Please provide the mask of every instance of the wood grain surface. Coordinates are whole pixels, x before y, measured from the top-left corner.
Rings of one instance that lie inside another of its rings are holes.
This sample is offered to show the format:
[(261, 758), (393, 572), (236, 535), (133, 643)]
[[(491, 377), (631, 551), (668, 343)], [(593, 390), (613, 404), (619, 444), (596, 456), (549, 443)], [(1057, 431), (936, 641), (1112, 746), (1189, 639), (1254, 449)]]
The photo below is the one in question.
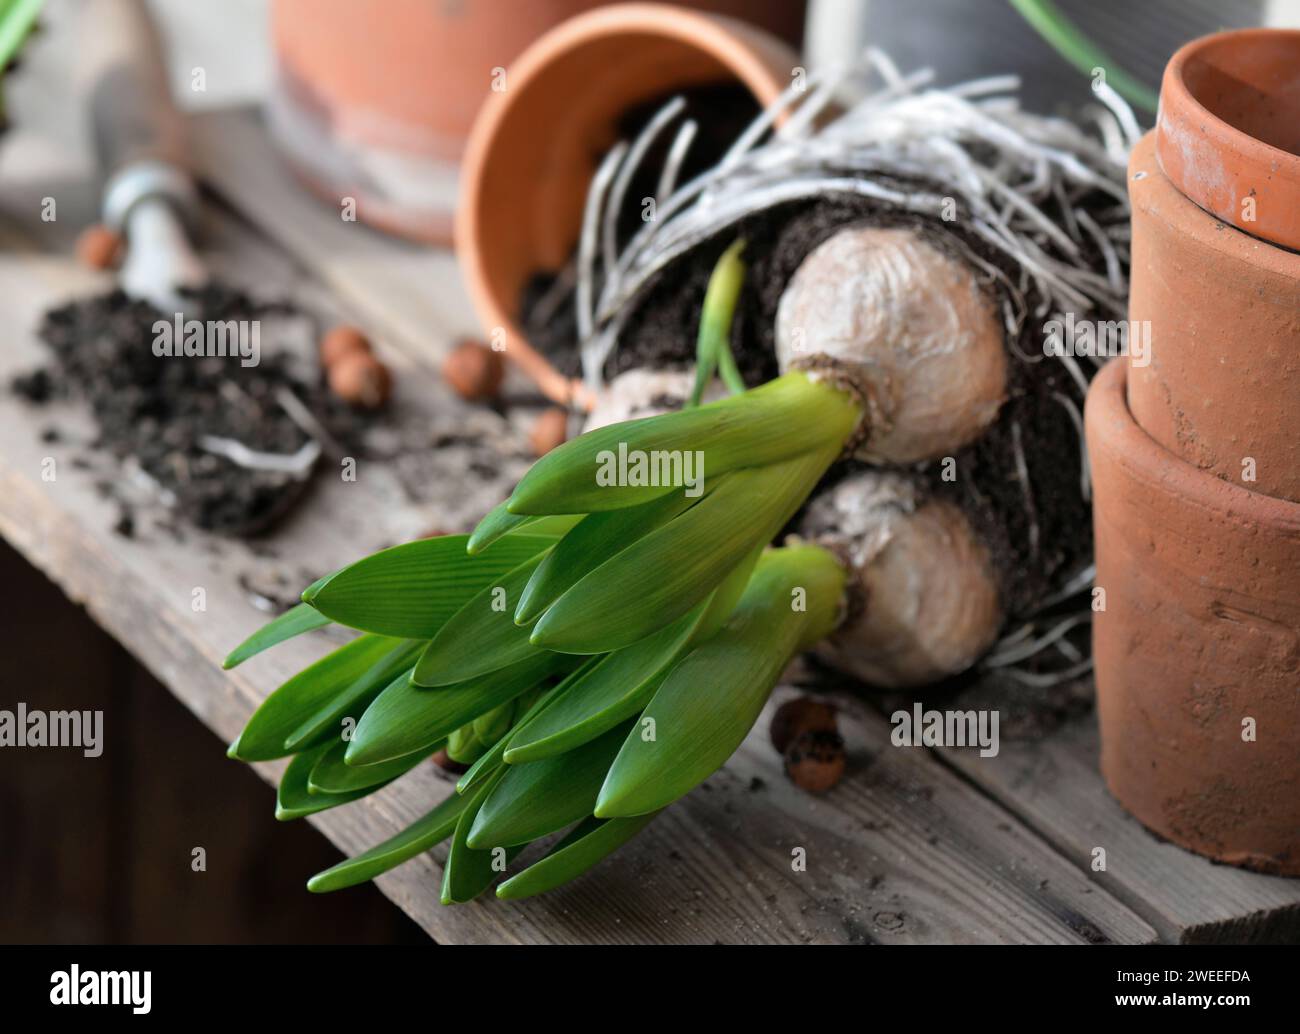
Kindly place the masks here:
[[(437, 903), (442, 847), (380, 878), (379, 888), (437, 940), (450, 942), (887, 943), (960, 942), (1142, 943), (1158, 939), (1265, 938), (1288, 928), (1300, 898), (1300, 883), (1218, 870), (1150, 837), (1110, 802), (1090, 757), (1091, 716), (1040, 743), (1008, 745), (993, 759), (891, 746), (887, 721), (870, 701), (836, 690), (850, 753), (849, 775), (830, 795), (812, 798), (790, 785), (766, 736), (766, 714), (732, 762), (607, 862), (565, 888), (539, 899), (444, 908)], [(267, 692), (333, 642), (329, 629), (287, 644), (227, 674), (218, 667), (224, 653), (266, 618), (253, 604), (249, 585), (284, 584), (288, 593), (364, 552), (413, 537), (428, 527), (462, 529), (505, 492), (528, 462), (517, 417), (469, 409), (447, 394), (426, 365), (465, 324), (450, 258), (388, 241), (303, 196), (277, 167), (255, 120), (238, 112), (200, 118), (198, 152), (217, 194), (207, 205), (204, 254), (227, 278), (367, 327), (397, 374), (392, 460), (364, 461), (354, 484), (327, 473), (294, 515), (274, 533), (254, 543), (219, 540), (191, 531), (178, 538), (146, 515), (130, 540), (113, 533), (114, 505), (96, 490), (96, 480), (124, 476), (86, 446), (90, 430), (76, 405), (35, 408), (0, 392), (0, 533), (134, 653), (215, 735), (210, 748), (219, 753)], [(7, 334), (0, 357), (0, 382), (43, 358), (33, 332), (43, 308), (75, 292), (103, 288), (104, 278), (77, 270), (70, 257), (70, 228), (42, 226), (35, 215), (45, 183), (7, 182), (0, 176), (0, 305)], [(399, 830), (451, 790), (430, 764), (374, 796), (310, 819), (342, 850), (354, 853)], [(70, 212), (89, 211), (89, 192), (74, 182), (63, 187)], [(1112, 843), (1108, 872), (1091, 871), (1088, 846)], [(42, 429), (54, 418), (67, 430), (59, 442), (42, 441)], [(245, 816), (246, 823), (274, 822), (269, 789), (262, 812)], [(41, 480), (46, 457), (57, 461), (57, 481)], [(205, 588), (206, 610), (191, 608), (193, 588)], [(256, 767), (273, 782), (280, 764)], [(798, 848), (807, 858), (806, 870), (792, 864)]]

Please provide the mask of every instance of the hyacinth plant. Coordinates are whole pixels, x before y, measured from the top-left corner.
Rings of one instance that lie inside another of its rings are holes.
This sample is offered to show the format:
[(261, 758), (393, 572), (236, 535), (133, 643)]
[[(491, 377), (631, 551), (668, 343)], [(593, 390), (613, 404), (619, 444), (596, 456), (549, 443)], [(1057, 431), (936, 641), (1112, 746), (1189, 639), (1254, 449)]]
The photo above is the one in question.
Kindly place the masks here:
[[(823, 87), (769, 145), (753, 146), (782, 103), (765, 113), (714, 172), (678, 189), (597, 283), (589, 217), (576, 294), (584, 364), (590, 376), (613, 350), (622, 322), (658, 271), (720, 236), (747, 213), (807, 196), (850, 193), (918, 216), (942, 210), (943, 195), (874, 183), (880, 170), (942, 172), (969, 216), (971, 232), (1022, 272), (1015, 279), (977, 255), (892, 226), (851, 225), (817, 248), (792, 277), (776, 318), (782, 375), (746, 390), (731, 354), (729, 328), (745, 270), (739, 240), (719, 257), (702, 302), (693, 391), (682, 410), (593, 428), (542, 457), (472, 533), (406, 543), (365, 558), (307, 587), (300, 604), (255, 634), (228, 657), (227, 667), (297, 634), (334, 622), (363, 633), (277, 688), (255, 712), (229, 754), (247, 762), (293, 756), (280, 783), (277, 815), (287, 820), (348, 803), (379, 789), (442, 750), (469, 767), (447, 799), (398, 835), (310, 879), (313, 892), (362, 883), (450, 838), (441, 897), (448, 904), (474, 899), (504, 872), (496, 896), (519, 899), (557, 887), (596, 864), (720, 767), (742, 742), (787, 663), (801, 650), (833, 644), (833, 664), (882, 684), (915, 685), (964, 670), (993, 647), (1008, 618), (987, 550), (958, 506), (920, 494), (905, 473), (974, 442), (998, 420), (1010, 360), (1028, 313), (1118, 305), (1125, 285), (1110, 210), (1100, 224), (1081, 206), (1060, 230), (1042, 210), (1100, 195), (1107, 206), (1123, 202), (1122, 160), (1058, 121), (1026, 117), (994, 95), (997, 82), (923, 94), (885, 65), (889, 87), (823, 128), (812, 128)], [(843, 480), (818, 521), (813, 500), (796, 536), (773, 546), (834, 463), (849, 455), (883, 467)], [(888, 333), (843, 336), (825, 316), (851, 312), (865, 298), (880, 301)], [(1056, 632), (996, 649), (1008, 664), (1060, 636)], [(708, 405), (699, 402), (716, 375), (732, 394)], [(1060, 357), (1081, 390), (1088, 382), (1071, 357)], [(605, 167), (592, 190), (618, 179)]]
[[(228, 754), (247, 763), (292, 756), (279, 785), (277, 818), (297, 818), (357, 800), (397, 779), (441, 749), (469, 766), (452, 795), (395, 837), (310, 879), (308, 888), (322, 893), (361, 883), (451, 838), (441, 893), (445, 905), (479, 896), (506, 867), (497, 897), (522, 899), (562, 884), (608, 855), (720, 767), (745, 738), (790, 658), (832, 632), (845, 611), (846, 569), (831, 551), (798, 540), (768, 548), (863, 420), (863, 408), (850, 391), (805, 372), (720, 401), (583, 435), (544, 457), (471, 534), (424, 539), (386, 549), (320, 580), (302, 592), (302, 602), (255, 633), (226, 659), (229, 668), (295, 635), (335, 622), (363, 633), (281, 685), (256, 711)], [(725, 338), (742, 268), (735, 246), (721, 260), (708, 290), (699, 336), (700, 391), (716, 369), (734, 369)], [(645, 470), (608, 482), (610, 455), (664, 457), (702, 455), (704, 477), (689, 484)], [(531, 843), (568, 829), (566, 835), (519, 873), (509, 871), (515, 856)]]

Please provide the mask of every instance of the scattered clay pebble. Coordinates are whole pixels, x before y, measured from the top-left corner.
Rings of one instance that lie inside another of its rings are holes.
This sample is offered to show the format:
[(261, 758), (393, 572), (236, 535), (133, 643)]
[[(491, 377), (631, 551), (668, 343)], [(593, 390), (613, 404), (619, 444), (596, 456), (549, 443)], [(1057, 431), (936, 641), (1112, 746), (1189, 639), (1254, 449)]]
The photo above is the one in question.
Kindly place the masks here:
[(534, 423), (529, 436), (530, 445), (535, 455), (542, 456), (565, 442), (567, 438), (568, 413), (563, 409), (554, 406), (543, 412)]
[(799, 735), (785, 753), (785, 769), (788, 776), (797, 786), (811, 793), (825, 793), (839, 782), (845, 771), (846, 759), (843, 739), (836, 732), (822, 731), (806, 731)]
[(96, 223), (85, 228), (78, 237), (75, 247), (77, 258), (84, 265), (95, 270), (107, 270), (115, 267), (121, 258), (123, 247), (123, 238), (104, 224)]
[(368, 409), (377, 409), (383, 406), (388, 398), (391, 386), (391, 379), (387, 368), (371, 354), (363, 352), (352, 352), (340, 356), (328, 369), (328, 379), (331, 390), (342, 400), (356, 407)]
[(771, 740), (778, 753), (785, 754), (792, 743), (804, 732), (833, 732), (837, 730), (835, 708), (805, 695), (790, 700), (781, 705), (774, 714), (769, 729)]
[(458, 344), (446, 358), (442, 367), (443, 378), (461, 398), (471, 401), (479, 401), (496, 397), (504, 376), (504, 365), (501, 354), (492, 350), (481, 342), (466, 340)]
[(372, 350), (370, 342), (364, 333), (355, 326), (343, 324), (331, 327), (321, 338), (319, 348), (320, 362), (324, 368), (329, 369), (345, 355), (356, 353), (370, 354)]
[(459, 762), (452, 760), (445, 749), (441, 749), (432, 758), (433, 763), (444, 772), (453, 775), (461, 775), (468, 771), (469, 767)]

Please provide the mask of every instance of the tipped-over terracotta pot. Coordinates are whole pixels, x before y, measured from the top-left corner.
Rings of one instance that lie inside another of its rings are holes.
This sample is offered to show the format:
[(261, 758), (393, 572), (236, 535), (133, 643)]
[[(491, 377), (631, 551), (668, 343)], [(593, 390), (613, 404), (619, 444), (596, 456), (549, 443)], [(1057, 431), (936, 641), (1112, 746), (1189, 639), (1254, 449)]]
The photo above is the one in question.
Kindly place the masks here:
[(1150, 324), (1150, 363), (1130, 367), (1129, 402), (1136, 421), (1161, 445), (1196, 466), (1249, 489), (1300, 502), (1300, 262), (1300, 213), (1300, 31), (1245, 30), (1206, 37), (1186, 45), (1170, 61), (1163, 80), (1157, 128), (1136, 147), (1128, 167), (1133, 226), (1130, 319)]
[(1092, 471), (1098, 587), (1105, 590), (1105, 604), (1094, 620), (1094, 654), (1104, 776), (1114, 796), (1145, 825), (1176, 844), (1221, 861), (1276, 874), (1300, 875), (1300, 505), (1253, 492), (1195, 468), (1157, 442), (1138, 425), (1125, 400), (1126, 362), (1116, 359), (1097, 376), (1088, 395), (1085, 420)]
[(615, 143), (618, 118), (636, 105), (669, 95), (679, 89), (717, 82), (741, 82), (762, 106), (772, 102), (787, 85), (798, 62), (794, 52), (772, 34), (731, 18), (659, 4), (619, 4), (582, 14), (541, 37), (507, 69), (505, 88), (488, 96), (471, 133), (463, 164), (464, 189), (456, 223), (456, 247), (477, 312), (486, 332), (504, 331), (507, 354), (556, 402), (591, 405), (584, 386), (559, 375), (524, 339), (517, 317), (522, 290), (534, 273), (559, 271), (576, 246), (588, 184), (602, 155)]

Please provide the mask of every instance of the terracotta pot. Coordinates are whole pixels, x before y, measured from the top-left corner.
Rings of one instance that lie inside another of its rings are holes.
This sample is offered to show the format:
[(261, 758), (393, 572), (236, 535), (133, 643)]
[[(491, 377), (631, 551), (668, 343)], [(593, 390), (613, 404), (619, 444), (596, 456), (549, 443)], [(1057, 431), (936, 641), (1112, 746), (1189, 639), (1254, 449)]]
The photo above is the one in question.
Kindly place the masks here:
[(793, 51), (773, 35), (732, 18), (657, 4), (625, 4), (602, 8), (574, 18), (540, 38), (508, 69), (506, 90), (489, 95), (472, 131), (463, 164), (464, 191), (456, 228), (457, 249), (477, 313), (488, 334), (499, 327), (506, 334), (506, 351), (555, 402), (588, 404), (592, 401), (581, 385), (561, 377), (528, 345), (516, 320), (522, 288), (535, 273), (561, 269), (576, 245), (587, 188), (600, 158), (615, 142), (618, 117), (634, 106), (686, 87), (731, 80), (744, 84), (762, 106), (773, 101), (788, 84), (798, 60)]
[(1135, 148), (1128, 168), (1133, 224), (1130, 318), (1150, 323), (1150, 365), (1130, 370), (1129, 403), (1137, 422), (1163, 446), (1200, 468), (1253, 490), (1300, 502), (1300, 437), (1295, 424), (1295, 401), (1300, 398), (1300, 254), (1288, 249), (1300, 247), (1300, 32), (1248, 30), (1215, 35), (1189, 44), (1173, 57), (1164, 78), (1158, 127)]
[[(1105, 608), (1094, 616), (1094, 655), (1102, 742), (1101, 767), (1113, 795), (1147, 827), (1177, 844), (1218, 860), (1271, 873), (1300, 875), (1300, 591), (1300, 505), (1247, 490), (1195, 468), (1159, 444), (1137, 424), (1125, 401), (1126, 362), (1114, 361), (1097, 376), (1089, 393), (1085, 418), (1094, 489), (1097, 585), (1105, 590)], [(1254, 720), (1254, 741), (1242, 736), (1246, 719)]]
[(601, 0), (532, 0), (525, 4), (486, 0), (275, 0), (270, 17), (278, 75), (267, 112), (274, 135), (302, 180), (336, 206), (343, 195), (357, 198), (357, 216), (390, 231), (439, 243), (449, 243), (457, 189), (457, 168), (474, 115), (490, 87), (493, 68), (507, 66), (533, 39), (565, 18), (598, 5)]
[(1217, 217), (1260, 238), (1294, 249), (1300, 249), (1300, 208), (1295, 203), (1300, 187), (1300, 30), (1246, 29), (1203, 37), (1186, 44), (1171, 59), (1163, 75), (1157, 131), (1157, 156), (1164, 174), (1184, 195)]

